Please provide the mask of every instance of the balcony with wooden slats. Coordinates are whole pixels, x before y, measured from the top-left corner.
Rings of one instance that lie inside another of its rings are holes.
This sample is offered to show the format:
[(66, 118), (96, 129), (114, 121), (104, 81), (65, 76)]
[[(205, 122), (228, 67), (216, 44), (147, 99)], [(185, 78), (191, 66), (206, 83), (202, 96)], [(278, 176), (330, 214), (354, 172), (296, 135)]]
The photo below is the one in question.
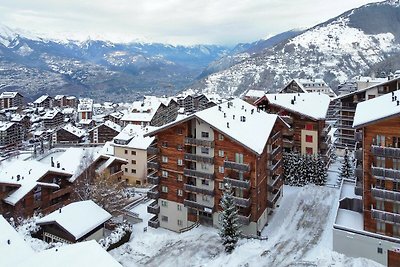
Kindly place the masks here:
[(374, 187), (371, 190), (372, 195), (373, 197), (383, 199), (387, 201), (396, 202), (400, 201), (400, 192), (396, 192), (396, 191), (382, 189)]
[(232, 197), (235, 204), (236, 205), (240, 207), (247, 208), (249, 208), (251, 204), (251, 202), (250, 198), (245, 198), (233, 196), (234, 197)]
[(239, 163), (231, 161), (224, 160), (224, 168), (230, 169), (243, 172), (250, 172), (250, 165), (245, 163)]
[(214, 196), (214, 191), (195, 186), (196, 185), (184, 184), (184, 190), (187, 191), (191, 192), (198, 193), (211, 196)]
[(153, 217), (148, 221), (148, 226), (153, 227), (151, 228), (156, 228), (160, 227), (160, 223), (158, 217), (158, 215), (157, 215)]
[(214, 141), (204, 140), (190, 137), (186, 137), (185, 140), (185, 145), (196, 146), (200, 146), (211, 147), (213, 148), (215, 144)]
[(157, 201), (152, 202), (148, 207), (147, 205), (147, 212), (151, 214), (156, 214), (156, 215), (160, 213), (160, 206), (159, 206)]
[(214, 174), (212, 173), (207, 173), (191, 169), (184, 168), (184, 175), (190, 177), (199, 178), (203, 179), (214, 180), (215, 178)]
[(376, 167), (372, 166), (371, 168), (371, 172), (373, 176), (386, 178), (387, 179), (400, 180), (400, 170), (389, 169), (380, 167)]
[(387, 222), (389, 223), (393, 223), (400, 224), (400, 214), (397, 214), (389, 212), (373, 209), (371, 210), (372, 218), (374, 219)]
[(189, 153), (185, 153), (184, 155), (184, 159), (187, 161), (201, 162), (203, 163), (214, 164), (214, 158), (210, 156), (200, 155)]
[(232, 187), (242, 188), (246, 189), (250, 189), (250, 181), (248, 180), (241, 180), (228, 177), (224, 177), (223, 183), (228, 183), (232, 185)]
[(374, 156), (378, 156), (394, 158), (400, 158), (400, 148), (384, 147), (372, 145), (371, 148), (371, 152)]

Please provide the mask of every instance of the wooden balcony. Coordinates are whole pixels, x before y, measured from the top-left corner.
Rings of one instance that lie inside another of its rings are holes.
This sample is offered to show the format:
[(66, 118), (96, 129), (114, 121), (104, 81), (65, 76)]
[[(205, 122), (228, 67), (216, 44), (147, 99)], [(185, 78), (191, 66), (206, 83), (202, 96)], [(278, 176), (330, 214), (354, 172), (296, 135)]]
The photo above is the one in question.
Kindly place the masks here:
[(397, 214), (389, 212), (373, 209), (371, 209), (372, 218), (377, 220), (384, 221), (389, 223), (393, 223), (400, 224), (400, 214)]
[(159, 163), (157, 161), (151, 160), (153, 161), (148, 161), (147, 164), (147, 168), (150, 169), (158, 170), (159, 168)]
[(118, 171), (114, 173), (109, 176), (109, 179), (113, 180), (117, 180), (119, 178), (123, 176), (123, 170), (119, 170), (121, 171)]
[(155, 146), (149, 146), (147, 149), (147, 153), (150, 155), (155, 155), (159, 153), (160, 152), (159, 148), (158, 148)]
[(294, 135), (294, 129), (292, 128), (288, 129), (284, 129), (282, 132), (282, 135), (285, 136), (286, 136), (290, 137)]
[(147, 197), (151, 199), (158, 199), (160, 195), (159, 191), (154, 189), (151, 190), (147, 192)]
[(293, 148), (294, 144), (294, 141), (292, 140), (288, 140), (290, 139), (283, 138), (283, 147), (286, 148)]
[(214, 196), (214, 192), (215, 191), (202, 188), (192, 185), (188, 184), (184, 184), (184, 190), (187, 191), (191, 192), (198, 193), (211, 196)]
[(355, 176), (357, 179), (358, 180), (363, 180), (363, 171), (362, 166), (358, 166), (355, 170)]
[(189, 207), (204, 211), (211, 213), (212, 213), (214, 209), (213, 207), (209, 207), (201, 204), (195, 201), (190, 200), (186, 199), (184, 201), (184, 205), (185, 207)]
[(240, 207), (247, 208), (249, 208), (251, 204), (251, 202), (250, 198), (245, 199), (245, 198), (233, 196), (233, 200), (235, 204), (236, 205)]
[(393, 158), (400, 158), (400, 148), (384, 147), (383, 147), (372, 145), (371, 148), (371, 153), (376, 156), (390, 157)]
[(279, 131), (275, 133), (274, 133), (270, 139), (272, 144), (274, 142), (278, 139), (279, 139), (280, 135), (281, 137), (281, 132)]
[(185, 153), (184, 155), (184, 159), (188, 161), (201, 162), (210, 164), (214, 164), (214, 158), (209, 156), (200, 155), (188, 153)]
[(267, 201), (267, 206), (270, 208), (275, 208), (275, 206), (281, 194), (281, 189), (275, 194), (268, 194)]
[(214, 180), (215, 178), (214, 174), (206, 173), (200, 171), (189, 169), (184, 169), (184, 175), (187, 176), (197, 178), (201, 178), (210, 180)]
[(148, 226), (152, 227), (153, 228), (158, 228), (160, 225), (160, 223), (158, 219), (158, 215), (157, 215), (153, 217), (148, 221)]
[(148, 207), (147, 205), (147, 212), (151, 214), (155, 214), (156, 215), (160, 213), (160, 206), (159, 206), (157, 201), (152, 202)]
[(68, 194), (72, 193), (73, 189), (72, 186), (68, 186), (64, 188), (62, 188), (51, 193), (49, 197), (50, 199), (51, 200), (57, 198), (66, 194)]
[(270, 152), (268, 156), (268, 159), (272, 161), (280, 152), (281, 154), (282, 148), (281, 146), (278, 146)]
[(271, 192), (275, 192), (276, 194), (276, 190), (279, 190), (279, 188), (277, 189), (276, 187), (282, 179), (282, 175), (278, 175), (278, 176), (268, 178), (268, 180), (267, 189)]
[(147, 176), (147, 182), (150, 183), (148, 184), (159, 185), (160, 181), (160, 177), (156, 175), (152, 174), (151, 174)]
[(267, 171), (268, 171), (270, 176), (271, 176), (277, 171), (281, 164), (282, 160), (280, 158), (275, 164), (273, 163), (272, 162), (267, 165)]
[(195, 138), (187, 137), (185, 139), (185, 145), (198, 146), (214, 147), (214, 141), (204, 140)]
[(376, 198), (380, 198), (385, 200), (388, 201), (400, 201), (400, 192), (396, 192), (396, 191), (382, 189), (376, 188), (373, 187), (371, 190), (372, 196)]
[(225, 160), (224, 163), (224, 168), (230, 169), (243, 172), (249, 172), (250, 170), (250, 166), (249, 164), (233, 162), (234, 161), (229, 161)]
[(251, 214), (247, 215), (249, 216), (240, 215), (239, 213), (238, 218), (238, 220), (239, 224), (244, 225), (248, 225), (250, 224), (250, 220)]
[(292, 125), (293, 123), (293, 118), (290, 116), (281, 116), (281, 117), (287, 124)]
[(246, 189), (250, 189), (250, 181), (248, 180), (241, 180), (228, 177), (224, 177), (223, 183), (228, 183), (232, 185), (232, 187), (242, 188)]
[(329, 124), (325, 126), (320, 133), (320, 136), (323, 137), (327, 136), (331, 129), (331, 125)]
[(400, 180), (400, 170), (389, 169), (378, 167), (371, 166), (371, 171), (372, 175), (380, 177), (382, 177), (396, 180)]

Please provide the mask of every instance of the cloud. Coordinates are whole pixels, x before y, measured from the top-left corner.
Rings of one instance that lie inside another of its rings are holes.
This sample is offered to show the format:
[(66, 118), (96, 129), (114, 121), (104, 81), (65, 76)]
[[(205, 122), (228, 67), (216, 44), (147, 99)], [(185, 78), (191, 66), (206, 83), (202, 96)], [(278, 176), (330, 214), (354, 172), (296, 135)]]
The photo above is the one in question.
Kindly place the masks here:
[(343, 12), (371, 1), (353, 0), (320, 1), (316, 0), (243, 0), (239, 1), (231, 0), (148, 0), (144, 1), (134, 0), (93, 0), (89, 1), (73, 0), (15, 0), (0, 4), (0, 21), (7, 26), (20, 28), (53, 36), (68, 35), (73, 38), (92, 36), (100, 36), (119, 41), (126, 41), (138, 39), (176, 44), (214, 43), (219, 44), (234, 44), (240, 42), (249, 42), (294, 28), (309, 27), (338, 15)]

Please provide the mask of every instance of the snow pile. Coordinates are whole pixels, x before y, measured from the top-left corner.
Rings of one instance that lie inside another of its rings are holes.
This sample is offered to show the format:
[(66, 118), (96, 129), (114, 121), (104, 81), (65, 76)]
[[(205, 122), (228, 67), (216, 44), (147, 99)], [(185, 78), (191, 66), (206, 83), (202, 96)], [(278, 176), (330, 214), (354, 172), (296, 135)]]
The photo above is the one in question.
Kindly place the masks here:
[(133, 227), (130, 223), (126, 222), (123, 222), (123, 223), (119, 225), (112, 231), (110, 235), (98, 241), (101, 246), (105, 249), (107, 249), (113, 244), (115, 244), (119, 242), (126, 234), (131, 233), (132, 233), (133, 229)]

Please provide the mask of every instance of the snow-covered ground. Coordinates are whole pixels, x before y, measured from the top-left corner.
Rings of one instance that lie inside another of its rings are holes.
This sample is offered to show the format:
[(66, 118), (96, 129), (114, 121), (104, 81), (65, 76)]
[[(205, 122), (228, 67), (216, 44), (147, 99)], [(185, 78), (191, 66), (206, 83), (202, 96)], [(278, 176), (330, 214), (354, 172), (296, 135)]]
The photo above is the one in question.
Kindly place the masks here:
[(123, 266), (382, 266), (377, 263), (366, 259), (347, 257), (332, 251), (332, 228), (340, 190), (336, 188), (324, 187), (309, 185), (302, 188), (285, 186), (282, 200), (272, 219), (262, 232), (262, 236), (267, 236), (269, 240), (241, 239), (237, 247), (231, 255), (225, 253), (219, 237), (217, 229), (201, 226), (185, 233), (179, 234), (161, 228), (155, 229), (149, 228), (144, 232), (147, 222), (153, 215), (147, 214), (146, 207), (150, 202), (135, 207), (132, 211), (141, 215), (143, 219), (142, 223), (134, 225), (134, 231), (130, 242), (110, 252)]

